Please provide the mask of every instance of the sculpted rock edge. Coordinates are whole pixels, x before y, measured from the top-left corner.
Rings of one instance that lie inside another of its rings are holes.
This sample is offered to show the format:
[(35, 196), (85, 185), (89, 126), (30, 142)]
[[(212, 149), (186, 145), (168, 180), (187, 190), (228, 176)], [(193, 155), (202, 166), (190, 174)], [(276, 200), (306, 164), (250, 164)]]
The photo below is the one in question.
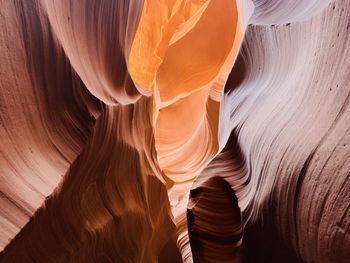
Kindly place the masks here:
[(350, 258), (350, 111), (348, 105), (350, 101), (350, 3), (346, 0), (202, 0), (117, 1), (65, 0), (1, 0), (0, 5), (0, 234), (0, 262), (311, 262), (348, 262)]

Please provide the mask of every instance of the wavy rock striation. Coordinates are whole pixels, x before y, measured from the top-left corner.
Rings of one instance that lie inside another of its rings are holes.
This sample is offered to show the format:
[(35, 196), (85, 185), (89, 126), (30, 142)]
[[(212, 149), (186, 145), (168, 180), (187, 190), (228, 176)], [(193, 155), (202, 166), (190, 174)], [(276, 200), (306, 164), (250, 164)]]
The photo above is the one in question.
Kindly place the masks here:
[[(247, 31), (238, 62), (232, 72), (232, 78), (237, 74), (245, 74), (240, 83), (225, 84), (227, 91), (223, 105), (223, 114), (230, 122), (244, 158), (247, 171), (243, 173), (251, 199), (248, 206), (244, 197), (241, 202), (242, 213), (250, 228), (262, 225), (276, 233), (276, 238), (283, 241), (288, 250), (301, 262), (345, 262), (350, 258), (349, 253), (349, 168), (347, 162), (349, 155), (348, 102), (349, 92), (347, 71), (350, 65), (348, 58), (350, 10), (347, 1), (334, 1), (322, 14), (302, 23), (272, 27), (253, 26)], [(271, 262), (275, 251), (264, 261)], [(275, 242), (267, 237), (263, 237), (264, 242)], [(260, 241), (255, 241), (254, 250), (260, 246)], [(263, 259), (258, 255), (252, 262)], [(268, 253), (261, 251), (261, 257)], [(278, 258), (277, 263), (284, 259)]]
[(350, 6), (347, 0), (284, 0), (158, 0), (131, 1), (53, 0), (1, 0), (0, 5), (0, 209), (0, 262), (316, 262), (348, 262), (350, 255), (350, 227), (349, 130)]
[(0, 218), (0, 247), (3, 248), (24, 225), (60, 181), (72, 162), (81, 151), (90, 135), (91, 129), (102, 108), (101, 103), (88, 93), (80, 79), (73, 71), (67, 58), (50, 29), (48, 21), (38, 5), (27, 1), (1, 1), (0, 14), (1, 18), (0, 51), (1, 49), (0, 78), (0, 138), (0, 205), (1, 209)]
[(192, 190), (190, 196), (189, 209), (187, 213), (188, 224), (191, 247), (194, 261), (199, 262), (240, 262), (240, 248), (242, 236), (241, 211), (239, 207), (237, 198), (229, 183), (220, 177), (212, 177), (199, 187)]

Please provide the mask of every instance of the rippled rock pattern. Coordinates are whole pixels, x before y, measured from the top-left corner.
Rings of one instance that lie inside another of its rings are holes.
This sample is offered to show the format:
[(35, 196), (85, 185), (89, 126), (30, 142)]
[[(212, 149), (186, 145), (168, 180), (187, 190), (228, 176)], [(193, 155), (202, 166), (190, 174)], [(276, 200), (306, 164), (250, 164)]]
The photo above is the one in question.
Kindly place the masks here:
[(0, 251), (0, 262), (228, 262), (347, 263), (350, 259), (350, 1), (344, 0), (0, 0)]

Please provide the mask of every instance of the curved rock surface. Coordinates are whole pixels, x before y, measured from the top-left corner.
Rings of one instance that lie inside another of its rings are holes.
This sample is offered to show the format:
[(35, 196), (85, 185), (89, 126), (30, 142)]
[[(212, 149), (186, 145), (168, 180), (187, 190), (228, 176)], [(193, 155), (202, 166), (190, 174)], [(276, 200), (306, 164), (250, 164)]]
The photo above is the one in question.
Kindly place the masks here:
[(350, 135), (349, 131), (350, 65), (350, 5), (347, 0), (271, 0), (145, 0), (141, 1), (43, 0), (0, 0), (0, 194), (0, 262), (316, 262), (348, 262), (350, 258)]
[(220, 177), (213, 177), (210, 178), (199, 187), (192, 190), (190, 196), (189, 209), (187, 213), (190, 241), (194, 262), (241, 262), (240, 257), (240, 248), (242, 240), (242, 231), (241, 212), (239, 207), (237, 198), (229, 183)]
[(74, 72), (62, 49), (51, 32), (48, 21), (38, 6), (28, 1), (1, 1), (1, 22), (0, 48), (1, 52), (0, 75), (0, 138), (0, 191), (1, 195), (0, 202), (0, 249), (4, 247), (24, 225), (37, 209), (41, 206), (44, 199), (51, 194), (66, 172), (72, 162), (81, 151), (89, 136), (92, 127), (102, 108), (102, 104), (95, 98), (88, 93), (80, 79)]
[(304, 21), (319, 13), (322, 10), (332, 1), (329, 0), (253, 0), (255, 7), (254, 13), (250, 20), (251, 24), (267, 25), (280, 24), (284, 24)]

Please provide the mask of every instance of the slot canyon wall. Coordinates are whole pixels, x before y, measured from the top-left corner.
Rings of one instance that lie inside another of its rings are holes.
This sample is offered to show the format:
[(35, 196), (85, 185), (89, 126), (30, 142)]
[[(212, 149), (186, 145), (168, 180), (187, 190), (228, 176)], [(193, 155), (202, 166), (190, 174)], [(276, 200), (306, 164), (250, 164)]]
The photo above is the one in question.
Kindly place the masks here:
[(346, 0), (48, 0), (0, 0), (0, 262), (230, 262), (350, 263), (350, 3)]

